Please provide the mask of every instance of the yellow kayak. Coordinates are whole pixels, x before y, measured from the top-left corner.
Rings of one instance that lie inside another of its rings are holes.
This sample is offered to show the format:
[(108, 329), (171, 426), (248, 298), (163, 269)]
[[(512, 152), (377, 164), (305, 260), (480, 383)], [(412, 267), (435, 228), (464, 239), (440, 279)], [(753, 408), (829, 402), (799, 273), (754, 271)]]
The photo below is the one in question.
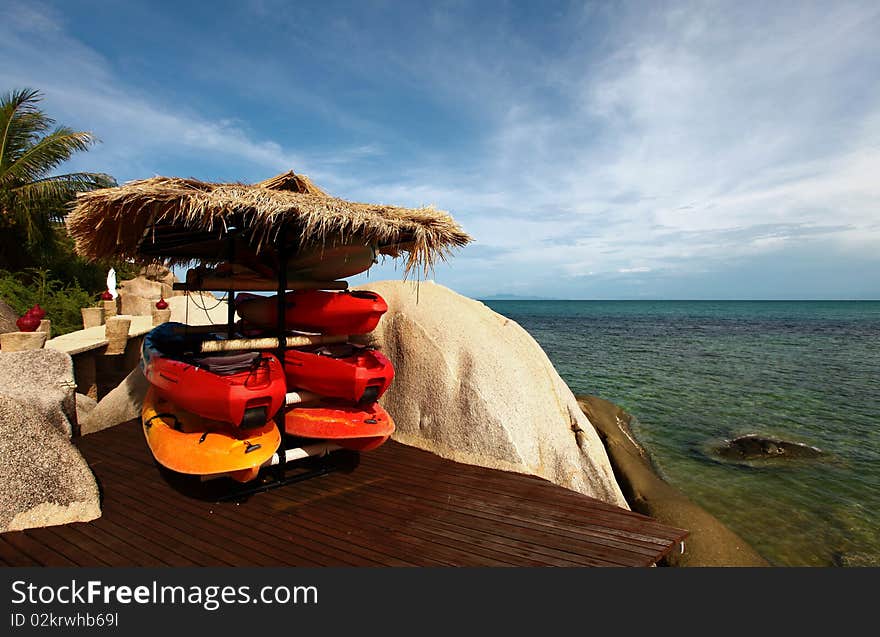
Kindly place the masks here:
[(231, 477), (241, 482), (245, 482), (256, 477), (261, 466), (270, 459), (280, 445), (281, 435), (274, 421), (270, 420), (259, 426), (243, 428), (227, 423), (206, 419), (176, 407), (173, 403), (158, 396), (154, 389), (150, 387), (144, 400), (142, 411), (142, 422), (145, 438), (155, 459), (162, 465), (173, 471), (185, 474), (204, 475), (231, 473)]

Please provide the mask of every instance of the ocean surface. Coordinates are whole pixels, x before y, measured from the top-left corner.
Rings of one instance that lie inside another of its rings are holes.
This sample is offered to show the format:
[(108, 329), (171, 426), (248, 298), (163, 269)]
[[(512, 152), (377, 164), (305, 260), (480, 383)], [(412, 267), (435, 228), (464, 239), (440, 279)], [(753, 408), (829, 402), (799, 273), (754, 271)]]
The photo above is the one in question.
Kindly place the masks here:
[[(536, 338), (574, 393), (594, 394), (618, 404), (634, 416), (633, 430), (663, 477), (732, 528), (775, 565), (880, 565), (880, 302), (536, 301), (485, 301), (492, 309), (518, 322)], [(719, 460), (710, 450), (726, 439), (751, 432), (813, 445), (823, 451), (822, 458), (737, 463)]]

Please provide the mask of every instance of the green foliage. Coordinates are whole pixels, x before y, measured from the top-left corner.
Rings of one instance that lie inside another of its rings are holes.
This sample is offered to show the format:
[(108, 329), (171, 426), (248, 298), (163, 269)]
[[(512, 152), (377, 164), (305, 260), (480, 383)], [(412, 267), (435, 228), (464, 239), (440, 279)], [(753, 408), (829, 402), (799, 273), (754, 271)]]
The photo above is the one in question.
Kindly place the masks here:
[(111, 267), (116, 270), (117, 282), (133, 278), (139, 274), (141, 267), (120, 260), (108, 261), (90, 262), (75, 254), (73, 247), (73, 240), (68, 236), (63, 228), (58, 228), (56, 247), (52, 255), (46, 258), (39, 266), (48, 270), (53, 278), (64, 284), (77, 284), (87, 291), (93, 293), (101, 293), (106, 287), (107, 273)]
[(82, 288), (75, 280), (71, 283), (65, 283), (50, 277), (48, 270), (36, 269), (28, 269), (24, 271), (12, 273), (5, 270), (0, 270), (0, 296), (17, 314), (22, 315), (37, 303), (45, 310), (47, 319), (51, 320), (53, 336), (71, 332), (82, 328), (81, 308), (94, 305), (96, 301), (95, 296)]
[(104, 289), (109, 268), (115, 267), (118, 281), (136, 276), (139, 268), (124, 262), (90, 263), (75, 254), (72, 240), (67, 234), (62, 221), (77, 193), (116, 185), (114, 178), (102, 173), (49, 174), (75, 153), (85, 151), (98, 140), (91, 134), (58, 125), (37, 107), (43, 96), (34, 89), (19, 89), (0, 96), (0, 297), (21, 315), (38, 302), (51, 320), (54, 335), (81, 329), (82, 323), (80, 309), (93, 304)]
[(55, 175), (48, 174), (75, 153), (85, 151), (98, 140), (90, 133), (76, 131), (64, 126), (54, 127), (55, 122), (36, 106), (43, 97), (37, 90), (20, 89), (0, 97), (0, 267), (15, 270), (43, 264), (57, 252), (57, 228), (65, 213), (67, 204), (75, 198), (76, 193), (116, 185), (114, 178), (102, 173), (74, 173)]

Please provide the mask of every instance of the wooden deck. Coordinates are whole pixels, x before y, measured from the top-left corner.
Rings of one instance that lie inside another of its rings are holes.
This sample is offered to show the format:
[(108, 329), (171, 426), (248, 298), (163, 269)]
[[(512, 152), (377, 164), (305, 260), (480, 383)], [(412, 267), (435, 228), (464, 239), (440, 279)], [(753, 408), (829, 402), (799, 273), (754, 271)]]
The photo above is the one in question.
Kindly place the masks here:
[(682, 541), (687, 532), (660, 524), (649, 518), (561, 488), (539, 478), (459, 464), (392, 442), (360, 457), (358, 466), (261, 493), (239, 502), (217, 502), (190, 497), (164, 479), (151, 457), (137, 421), (81, 438), (76, 442), (97, 476), (103, 492), (103, 515), (97, 521), (0, 534), (0, 563), (7, 565), (98, 566), (222, 565), (237, 566), (447, 566), (644, 566), (653, 564)]

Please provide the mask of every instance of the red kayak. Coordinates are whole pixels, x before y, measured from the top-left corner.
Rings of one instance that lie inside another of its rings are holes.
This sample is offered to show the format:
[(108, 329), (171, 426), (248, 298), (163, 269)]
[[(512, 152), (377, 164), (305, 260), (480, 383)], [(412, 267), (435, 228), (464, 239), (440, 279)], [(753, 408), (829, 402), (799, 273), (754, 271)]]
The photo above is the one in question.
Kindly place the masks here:
[(286, 380), (280, 361), (272, 354), (252, 352), (208, 356), (186, 353), (184, 339), (175, 333), (176, 323), (165, 323), (152, 330), (144, 339), (141, 364), (146, 377), (160, 398), (174, 403), (177, 407), (207, 419), (230, 423), (237, 426), (248, 427), (263, 425), (285, 404)]
[(377, 448), (387, 440), (394, 431), (394, 424), (389, 414), (377, 402), (367, 406), (350, 406), (327, 404), (315, 407), (296, 407), (288, 410), (285, 416), (285, 432), (290, 435), (306, 438), (331, 440), (345, 448), (361, 451), (367, 451)]
[(389, 360), (377, 351), (350, 344), (337, 344), (290, 350), (285, 353), (285, 372), (289, 390), (305, 390), (325, 397), (360, 403), (375, 402), (386, 391), (394, 376), (394, 370)]
[[(374, 330), (380, 318), (388, 309), (386, 302), (376, 293), (365, 291), (347, 291), (337, 292), (316, 290), (289, 291), (285, 296), (285, 326), (289, 329), (333, 335), (365, 334)], [(236, 298), (236, 309), (240, 317), (256, 325), (272, 329), (277, 323), (277, 295), (265, 297), (241, 292)]]

